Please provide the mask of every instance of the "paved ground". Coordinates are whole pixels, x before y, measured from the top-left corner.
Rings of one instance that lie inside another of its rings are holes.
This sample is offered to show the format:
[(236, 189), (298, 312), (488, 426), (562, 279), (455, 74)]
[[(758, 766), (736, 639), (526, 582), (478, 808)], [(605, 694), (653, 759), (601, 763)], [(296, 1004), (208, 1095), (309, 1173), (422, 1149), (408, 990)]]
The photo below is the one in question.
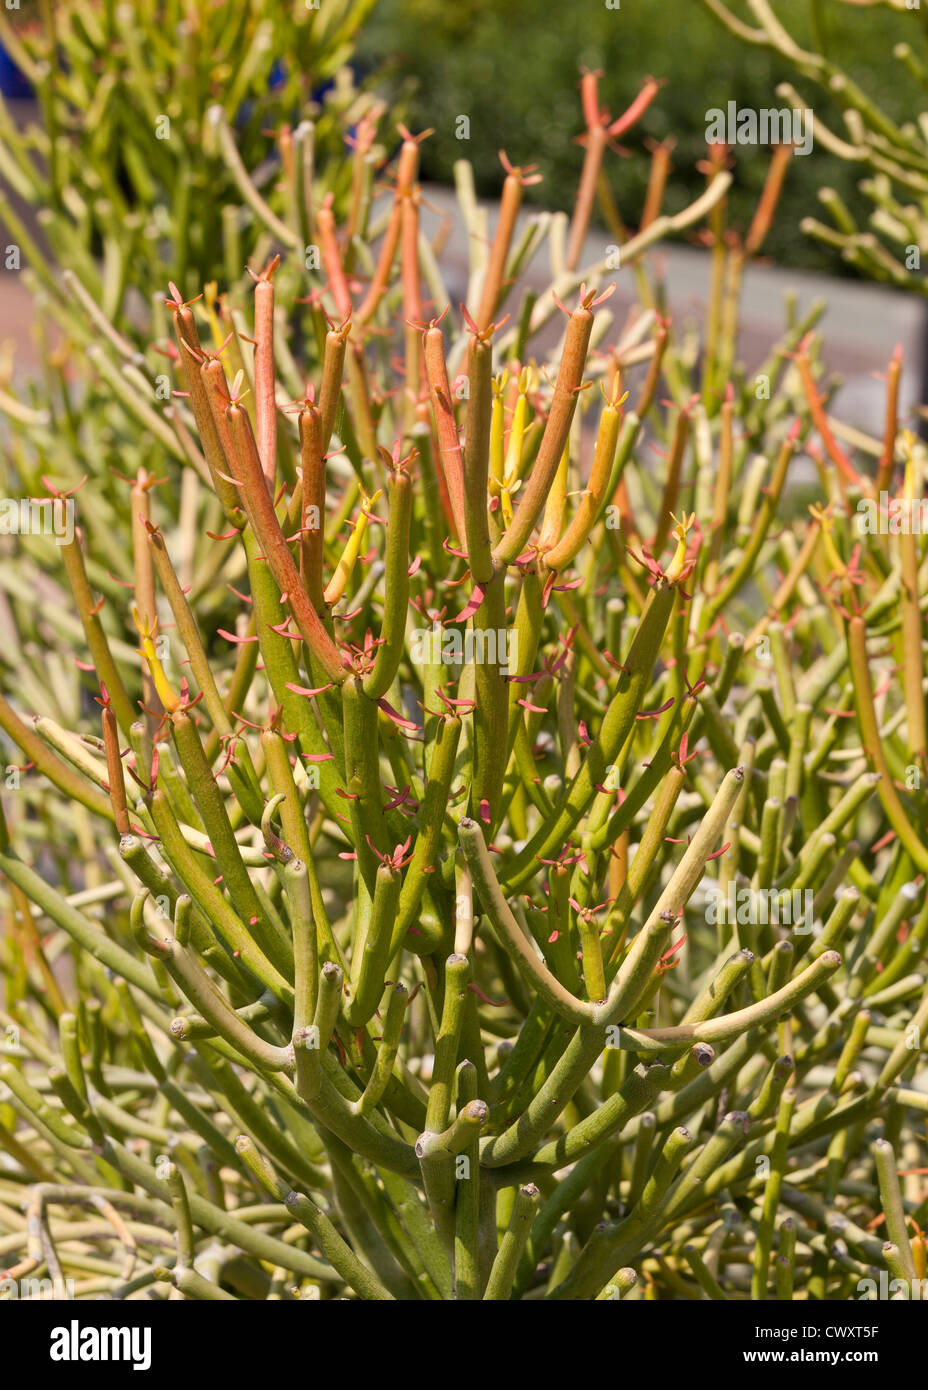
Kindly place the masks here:
[[(846, 422), (881, 434), (883, 388), (873, 373), (883, 371), (897, 343), (903, 345), (905, 368), (901, 397), (903, 410), (919, 402), (922, 392), (928, 307), (920, 297), (884, 287), (772, 266), (750, 267), (743, 284), (740, 359), (750, 367), (758, 365), (785, 328), (785, 295), (792, 290), (797, 294), (799, 314), (821, 298), (829, 305), (818, 326), (825, 339), (824, 355), (832, 372), (839, 373), (845, 381), (834, 408)], [(649, 252), (651, 261), (662, 265), (670, 310), (678, 321), (703, 322), (709, 282), (710, 256), (705, 250), (674, 243)], [(451, 297), (463, 294), (466, 284), (467, 234), (459, 215), (443, 257), (454, 269), (446, 277)], [(635, 300), (634, 274), (628, 269), (616, 273), (617, 290), (610, 304), (621, 322)], [(430, 214), (436, 224), (442, 214), (456, 212), (454, 191), (428, 186), (424, 196), (436, 211)], [(580, 265), (591, 264), (603, 257), (605, 239), (602, 233), (589, 237)], [(540, 253), (529, 277), (540, 289), (548, 283), (546, 258)], [(495, 212), (490, 208), (490, 227), (494, 226)], [(799, 215), (787, 207), (783, 215)]]

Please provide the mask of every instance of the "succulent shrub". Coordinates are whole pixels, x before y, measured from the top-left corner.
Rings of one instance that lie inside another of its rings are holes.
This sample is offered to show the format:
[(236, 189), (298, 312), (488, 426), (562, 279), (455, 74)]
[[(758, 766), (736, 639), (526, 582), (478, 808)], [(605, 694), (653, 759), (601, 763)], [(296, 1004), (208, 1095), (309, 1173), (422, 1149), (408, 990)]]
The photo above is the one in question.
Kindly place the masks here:
[[(299, 299), (318, 282), (314, 211), (327, 198), (365, 234), (376, 172), (388, 154), (378, 135), (384, 106), (345, 66), (370, 0), (335, 0), (320, 11), (301, 3), (176, 3), (158, 5), (65, 4), (30, 6), (0, 14), (0, 39), (33, 81), (38, 114), (29, 116), (0, 101), (0, 221), (4, 226), (1, 291), (18, 281), (29, 289), (35, 310), (38, 368), (23, 364), (9, 341), (0, 340), (0, 491), (5, 498), (41, 494), (45, 475), (67, 490), (89, 476), (94, 500), (82, 514), (90, 582), (112, 598), (122, 591), (95, 555), (106, 554), (108, 536), (131, 525), (129, 494), (117, 474), (136, 474), (140, 465), (168, 480), (176, 518), (191, 501), (189, 416), (177, 417), (172, 371), (163, 354), (170, 331), (162, 286), (169, 280), (193, 295), (203, 286), (217, 316), (227, 324), (250, 303), (251, 283), (245, 264), (264, 264), (279, 244), (289, 252), (278, 274), (276, 309), (289, 315), (307, 371), (320, 361), (325, 332), (307, 334)], [(23, 681), (43, 684), (54, 637), (37, 629), (34, 595), (52, 597), (64, 576), (42, 542), (22, 534), (16, 546), (17, 564), (0, 566), (5, 662)], [(80, 688), (69, 659), (49, 711), (68, 723), (79, 715)]]
[[(65, 2), (33, 6), (18, 25), (15, 13), (0, 13), (0, 40), (34, 89), (39, 116), (22, 127), (6, 103), (0, 103), (0, 173), (8, 192), (38, 211), (41, 238), (116, 323), (131, 312), (126, 287), (145, 293), (167, 273), (182, 288), (200, 286), (232, 265), (237, 280), (244, 260), (253, 256), (260, 220), (243, 217), (242, 200), (254, 208), (260, 195), (276, 209), (305, 206), (304, 187), (337, 167), (339, 197), (348, 193), (352, 167), (342, 159), (342, 117), (353, 124), (364, 114), (345, 68), (358, 31), (375, 0), (335, 0), (315, 9), (299, 1), (281, 5), (262, 0), (122, 4)], [(52, 294), (57, 290), (54, 270), (6, 197), (3, 210), (9, 231), (23, 234), (24, 258)]]
[[(9, 895), (0, 1105), (0, 1233), (4, 1278), (70, 1277), (78, 1297), (455, 1299), (844, 1298), (877, 1269), (923, 1277), (926, 977), (923, 617), (928, 585), (920, 538), (889, 523), (923, 486), (925, 450), (896, 420), (899, 361), (890, 364), (885, 437), (873, 441), (831, 419), (812, 311), (788, 324), (757, 375), (737, 366), (737, 270), (761, 246), (787, 163), (777, 150), (754, 222), (740, 240), (725, 225), (729, 174), (710, 160), (705, 196), (673, 219), (660, 215), (660, 169), (639, 232), (622, 242), (619, 273), (637, 277), (641, 307), (622, 325), (609, 314), (615, 248), (582, 266), (598, 152), (654, 99), (653, 83), (616, 122), (602, 113), (594, 74), (582, 82), (588, 144), (574, 216), (517, 218), (528, 170), (507, 166), (492, 234), (461, 165), (457, 182), (472, 253), (466, 306), (449, 306), (437, 253), (420, 226), (419, 141), (404, 131), (381, 237), (368, 248), (327, 201), (315, 211), (325, 281), (302, 307), (302, 340), (283, 332), (276, 305), (291, 248), (253, 263), (254, 295), (247, 318), (172, 287), (163, 303), (172, 338), (161, 341), (185, 463), (179, 499), (144, 462), (161, 418), (144, 373), (114, 393), (135, 418), (127, 529), (114, 525), (98, 484), (55, 469), (48, 505), (72, 503), (79, 528), (60, 546), (66, 583), (44, 588), (36, 640), (50, 648), (46, 691), (29, 665), (0, 701), (0, 724), (26, 765), (8, 767), (0, 857)], [(710, 304), (704, 351), (660, 312), (663, 286), (645, 254), (664, 232), (706, 220), (731, 268)], [(46, 713), (76, 657), (84, 696), (69, 726)], [(519, 293), (520, 273), (546, 248), (551, 286)], [(111, 382), (125, 353), (117, 330), (100, 328)], [(320, 368), (301, 371), (303, 339), (321, 342)]]
[[(162, 287), (168, 279), (190, 294), (222, 284), (219, 315), (237, 313), (251, 290), (245, 264), (265, 263), (278, 243), (292, 251), (280, 275), (279, 312), (307, 289), (315, 245), (314, 210), (328, 196), (363, 229), (376, 168), (388, 153), (377, 137), (384, 104), (358, 86), (346, 62), (371, 0), (334, 0), (322, 9), (249, 0), (245, 3), (86, 4), (69, 2), (0, 13), (0, 40), (33, 83), (37, 114), (25, 115), (0, 99), (0, 223), (4, 225), (3, 283), (23, 282), (32, 294), (40, 371), (26, 375), (5, 342), (0, 347), (0, 411), (4, 416), (3, 495), (37, 493), (44, 472), (70, 485), (91, 475), (107, 525), (130, 523), (124, 488), (109, 486), (111, 470), (136, 449), (144, 413), (148, 467), (178, 482), (187, 457), (182, 425), (171, 418), (170, 375), (157, 349), (166, 332)], [(316, 340), (312, 336), (300, 346), (308, 367), (315, 363)], [(139, 402), (139, 372), (156, 384)], [(26, 590), (39, 579), (27, 567), (18, 578)], [(349, 131), (356, 132), (353, 150), (344, 145)]]

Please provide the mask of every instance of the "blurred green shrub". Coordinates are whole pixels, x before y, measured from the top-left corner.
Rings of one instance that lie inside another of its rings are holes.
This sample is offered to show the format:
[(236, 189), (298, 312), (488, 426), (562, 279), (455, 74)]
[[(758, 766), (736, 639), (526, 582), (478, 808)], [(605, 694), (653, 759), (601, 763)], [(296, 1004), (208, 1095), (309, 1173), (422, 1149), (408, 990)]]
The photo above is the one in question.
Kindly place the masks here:
[[(775, 86), (797, 74), (782, 56), (741, 44), (702, 7), (689, 0), (628, 0), (618, 9), (608, 9), (602, 0), (582, 0), (562, 9), (540, 0), (517, 0), (504, 6), (481, 0), (463, 6), (440, 0), (382, 0), (362, 35), (362, 52), (391, 55), (395, 83), (410, 87), (413, 119), (436, 128), (423, 150), (424, 177), (448, 181), (454, 160), (465, 157), (474, 164), (478, 191), (489, 194), (498, 183), (498, 149), (505, 148), (513, 161), (536, 160), (545, 180), (530, 192), (537, 203), (560, 207), (574, 196), (580, 161), (574, 138), (581, 132), (573, 89), (578, 79), (577, 63), (604, 69), (603, 96), (617, 114), (633, 99), (646, 73), (667, 80), (661, 93), (628, 142), (633, 158), (606, 160), (618, 211), (631, 220), (643, 201), (648, 169), (644, 140), (672, 137), (677, 141), (666, 207), (673, 212), (690, 200), (700, 185), (696, 164), (704, 153), (705, 111), (733, 100), (741, 107), (782, 107)], [(879, 99), (888, 116), (911, 120), (922, 94), (891, 54), (900, 39), (925, 47), (923, 14), (787, 0), (776, 9), (798, 41), (820, 48), (813, 26), (816, 21), (829, 56)], [(853, 210), (865, 208), (853, 170), (818, 145), (810, 156), (794, 161), (787, 182), (788, 207), (765, 245), (765, 253), (792, 266), (850, 273), (838, 253), (809, 241), (798, 229), (799, 215), (814, 210), (819, 186), (832, 185)], [(736, 150), (736, 180), (730, 200), (733, 221), (744, 228), (755, 206), (767, 165), (750, 147)], [(816, 111), (834, 127), (842, 128), (834, 103), (816, 90)], [(470, 140), (455, 136), (458, 116), (470, 116)]]

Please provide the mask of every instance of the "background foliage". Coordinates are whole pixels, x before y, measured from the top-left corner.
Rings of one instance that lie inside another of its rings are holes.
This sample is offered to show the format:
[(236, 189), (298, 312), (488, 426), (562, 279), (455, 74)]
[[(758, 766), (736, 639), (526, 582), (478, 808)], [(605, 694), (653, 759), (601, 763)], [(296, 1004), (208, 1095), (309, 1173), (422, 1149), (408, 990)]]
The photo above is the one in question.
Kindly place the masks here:
[[(666, 207), (676, 212), (702, 184), (695, 164), (705, 156), (702, 120), (705, 110), (734, 99), (740, 107), (782, 106), (774, 91), (780, 81), (796, 79), (795, 70), (777, 55), (740, 44), (695, 0), (627, 0), (620, 10), (607, 10), (602, 0), (579, 0), (566, 11), (543, 0), (518, 0), (504, 6), (481, 0), (464, 6), (439, 0), (381, 0), (362, 36), (362, 53), (387, 57), (396, 88), (409, 92), (412, 121), (436, 128), (423, 150), (423, 177), (437, 181), (450, 181), (454, 159), (472, 160), (479, 192), (488, 195), (498, 186), (498, 149), (505, 148), (513, 161), (537, 161), (545, 180), (529, 192), (540, 205), (566, 206), (576, 187), (578, 116), (575, 92), (578, 64), (604, 69), (616, 114), (633, 99), (646, 72), (669, 81), (626, 143), (634, 157), (606, 161), (612, 189), (622, 215), (632, 220), (643, 199), (649, 169), (643, 142), (673, 137), (677, 142)], [(913, 119), (924, 98), (893, 53), (895, 43), (906, 40), (918, 54), (928, 53), (924, 10), (898, 14), (886, 8), (787, 0), (776, 9), (798, 42), (815, 47), (816, 14), (824, 49), (897, 120)], [(856, 186), (859, 172), (818, 146), (811, 156), (795, 161), (789, 172), (786, 207), (765, 246), (765, 254), (792, 266), (852, 274), (839, 255), (804, 238), (798, 228), (800, 212), (814, 210), (819, 186), (834, 186), (854, 212), (868, 209)], [(734, 223), (747, 225), (763, 181), (766, 162), (739, 150), (731, 206)], [(824, 120), (841, 131), (834, 104), (799, 84)], [(455, 121), (459, 114), (471, 115), (471, 140), (455, 139)]]

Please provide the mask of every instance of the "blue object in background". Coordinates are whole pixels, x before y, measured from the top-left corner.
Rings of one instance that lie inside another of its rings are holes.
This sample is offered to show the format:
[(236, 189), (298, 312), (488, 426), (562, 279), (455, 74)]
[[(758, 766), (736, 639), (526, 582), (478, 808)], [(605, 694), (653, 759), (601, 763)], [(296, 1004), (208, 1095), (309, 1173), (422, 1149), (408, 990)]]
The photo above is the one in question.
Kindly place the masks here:
[(21, 72), (15, 65), (5, 50), (0, 45), (0, 91), (5, 97), (16, 98), (26, 98), (32, 96), (32, 88)]

